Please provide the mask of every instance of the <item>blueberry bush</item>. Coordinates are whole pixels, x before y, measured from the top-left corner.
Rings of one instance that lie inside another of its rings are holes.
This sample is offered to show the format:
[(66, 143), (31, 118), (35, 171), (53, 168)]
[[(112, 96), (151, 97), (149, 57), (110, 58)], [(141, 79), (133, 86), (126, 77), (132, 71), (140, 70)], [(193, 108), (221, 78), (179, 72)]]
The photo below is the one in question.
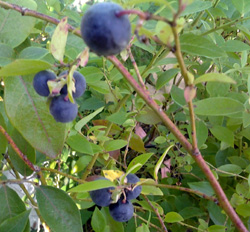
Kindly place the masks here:
[(62, 0), (0, 0), (0, 222), (0, 231), (23, 232), (35, 231), (68, 232), (143, 232), (153, 231), (176, 232), (202, 231), (207, 232), (246, 232), (250, 230), (250, 59), (250, 0), (134, 0), (109, 2)]

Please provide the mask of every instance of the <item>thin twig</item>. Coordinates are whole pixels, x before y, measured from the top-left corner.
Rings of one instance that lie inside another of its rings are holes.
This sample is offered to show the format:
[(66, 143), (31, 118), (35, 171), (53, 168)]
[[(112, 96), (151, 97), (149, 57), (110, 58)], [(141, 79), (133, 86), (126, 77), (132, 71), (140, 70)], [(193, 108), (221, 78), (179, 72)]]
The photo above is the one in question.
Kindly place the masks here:
[(142, 221), (148, 224), (149, 224), (149, 226), (154, 228), (158, 230), (159, 231), (161, 231), (161, 228), (157, 226), (152, 223), (149, 222), (140, 216), (138, 214), (134, 213), (134, 217), (136, 217), (140, 219)]
[[(37, 206), (37, 204), (34, 199), (33, 199), (23, 183), (21, 182), (19, 183), (18, 183), (20, 187), (23, 191), (31, 203), (33, 205), (38, 217), (39, 217), (42, 223), (46, 223), (45, 222)], [(15, 169), (10, 159), (6, 154), (5, 157), (5, 158), (9, 165), (13, 171), (17, 179), (19, 180), (21, 179), (19, 174)], [(37, 183), (33, 182), (32, 183), (28, 182), (28, 183), (35, 185), (37, 185)], [(27, 184), (27, 181), (25, 181), (26, 182)], [(9, 183), (11, 182), (6, 182)]]
[(162, 229), (164, 232), (168, 232), (168, 231), (161, 217), (157, 208), (155, 208), (147, 197), (146, 195), (142, 194), (141, 194), (143, 197), (147, 202), (155, 213), (156, 214), (159, 221), (161, 225)]
[(133, 55), (130, 47), (128, 47), (127, 50), (131, 61), (133, 66), (134, 66), (135, 71), (138, 78), (140, 84), (142, 88), (144, 88), (146, 91), (146, 87), (143, 80), (138, 67)]

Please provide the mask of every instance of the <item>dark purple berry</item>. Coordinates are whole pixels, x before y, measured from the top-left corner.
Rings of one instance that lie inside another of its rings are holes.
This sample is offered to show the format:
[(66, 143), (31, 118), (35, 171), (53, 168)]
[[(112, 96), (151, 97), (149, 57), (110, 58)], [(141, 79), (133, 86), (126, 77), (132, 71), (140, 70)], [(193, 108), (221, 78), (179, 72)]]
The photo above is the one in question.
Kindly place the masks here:
[(114, 220), (118, 221), (119, 222), (125, 222), (131, 219), (133, 216), (134, 209), (132, 203), (129, 201), (125, 201), (124, 203), (124, 200), (120, 199), (117, 203), (114, 204), (110, 204), (109, 209), (110, 214)]
[[(73, 73), (73, 77), (75, 81), (75, 92), (73, 92), (73, 96), (74, 98), (78, 98), (78, 97), (82, 96), (86, 89), (86, 81), (84, 77), (80, 72), (76, 71)], [(63, 94), (67, 94), (67, 85), (63, 85), (65, 86), (62, 88), (60, 93)], [(68, 71), (64, 71), (58, 76), (60, 76), (68, 74)]]
[[(139, 185), (134, 188), (132, 187), (134, 186), (130, 186), (134, 189), (133, 190), (125, 189), (126, 198), (127, 200), (131, 200), (136, 198), (140, 195), (142, 188), (143, 187)], [(127, 178), (127, 183), (131, 184), (135, 184), (141, 180), (134, 174), (129, 174), (125, 177)]]
[(56, 79), (56, 75), (53, 72), (45, 70), (37, 73), (34, 77), (33, 82), (33, 86), (35, 90), (39, 95), (44, 96), (49, 96), (50, 93), (49, 90), (47, 83), (50, 80), (54, 80)]
[[(115, 188), (113, 187), (108, 187), (110, 188), (106, 188), (90, 191), (89, 193), (92, 200), (96, 205), (104, 207), (107, 206), (109, 206), (112, 200), (111, 198), (112, 194), (111, 190)], [(107, 178), (101, 177), (100, 177), (95, 180), (98, 180), (103, 179), (107, 180)]]
[(72, 103), (67, 97), (66, 95), (61, 95), (53, 98), (50, 104), (50, 112), (51, 114), (57, 122), (59, 122), (66, 123), (74, 120), (77, 115), (78, 111), (78, 108), (76, 103)]
[(81, 35), (85, 42), (93, 52), (100, 56), (105, 56), (114, 55), (119, 53), (126, 48), (130, 40), (131, 34), (131, 28), (129, 20), (127, 14), (119, 17), (117, 15), (118, 12), (124, 10), (121, 6), (115, 3), (109, 2), (103, 2), (95, 4), (88, 9), (84, 15), (82, 19), (81, 26)]

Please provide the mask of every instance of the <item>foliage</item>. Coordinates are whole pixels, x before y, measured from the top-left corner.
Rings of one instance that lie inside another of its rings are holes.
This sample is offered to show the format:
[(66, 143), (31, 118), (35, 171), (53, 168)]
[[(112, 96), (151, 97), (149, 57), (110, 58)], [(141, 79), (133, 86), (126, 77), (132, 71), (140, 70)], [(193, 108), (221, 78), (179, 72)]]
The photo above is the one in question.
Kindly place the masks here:
[[(92, 3), (86, 3), (81, 6), (73, 4), (73, 0), (42, 1), (38, 0), (0, 1), (0, 150), (3, 155), (1, 159), (0, 186), (0, 231), (27, 232), (32, 230), (28, 217), (31, 208), (35, 209), (44, 230), (48, 227), (54, 232), (89, 231), (101, 232), (154, 231), (170, 231), (174, 232), (195, 231), (250, 231), (250, 132), (250, 70), (249, 66), (250, 34), (250, 4), (248, 0), (148, 0), (115, 1), (125, 9), (136, 10), (129, 16), (133, 37), (130, 43), (131, 47), (114, 57), (100, 57), (88, 50), (80, 35), (81, 18)], [(33, 88), (34, 75), (43, 70), (50, 70), (58, 76), (65, 71), (71, 73), (67, 78), (67, 83), (69, 99), (73, 100), (74, 89), (73, 74), (76, 69), (86, 78), (87, 88), (83, 95), (75, 100), (78, 105), (78, 117), (70, 123), (58, 123), (49, 112), (50, 99), (38, 95)], [(111, 199), (117, 202), (126, 187), (126, 175), (134, 172), (140, 179), (133, 188), (141, 187), (141, 195), (132, 201), (135, 215), (127, 222), (117, 222), (111, 217), (108, 207), (98, 207), (92, 201), (89, 192), (105, 188), (115, 189)], [(13, 185), (20, 185), (26, 196), (21, 199), (13, 189)], [(138, 12), (150, 12), (147, 17), (138, 19)], [(14, 173), (15, 179), (6, 178), (7, 169)], [(224, 193), (229, 199), (232, 209), (223, 200)], [(26, 183), (34, 187), (34, 192), (28, 193)], [(110, 179), (93, 181), (96, 175)], [(36, 15), (31, 12), (39, 12), (42, 17)], [(237, 225), (237, 214), (240, 219)]]

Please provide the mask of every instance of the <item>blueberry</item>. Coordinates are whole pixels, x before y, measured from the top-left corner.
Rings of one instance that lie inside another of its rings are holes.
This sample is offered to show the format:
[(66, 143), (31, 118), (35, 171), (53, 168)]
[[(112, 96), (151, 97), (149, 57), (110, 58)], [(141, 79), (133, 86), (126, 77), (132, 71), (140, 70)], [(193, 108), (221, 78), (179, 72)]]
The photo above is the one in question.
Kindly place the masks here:
[(51, 114), (57, 122), (67, 123), (75, 119), (76, 115), (77, 117), (78, 108), (76, 103), (72, 103), (69, 99), (67, 99), (66, 95), (61, 95), (53, 98), (50, 104), (50, 112)]
[[(107, 206), (109, 206), (112, 200), (111, 198), (112, 194), (112, 192), (110, 190), (114, 189), (114, 187), (108, 187), (110, 188), (106, 188), (90, 191), (89, 193), (92, 200), (96, 205), (104, 207)], [(108, 178), (100, 177), (95, 180), (106, 179)]]
[[(126, 198), (127, 200), (131, 200), (137, 198), (140, 194), (142, 189), (142, 185), (141, 187), (140, 185), (136, 187), (132, 190), (134, 191), (127, 189), (125, 189)], [(131, 184), (135, 184), (141, 180), (134, 174), (129, 174), (125, 177), (127, 177), (127, 183)]]
[(125, 222), (132, 218), (134, 210), (133, 206), (131, 202), (126, 200), (124, 203), (124, 200), (120, 199), (117, 203), (113, 204), (110, 204), (109, 209), (110, 214), (114, 220), (115, 220), (119, 222)]
[[(75, 81), (75, 87), (76, 91), (74, 92), (73, 93), (73, 97), (76, 98), (80, 97), (85, 92), (86, 88), (86, 81), (84, 77), (80, 72), (76, 71), (73, 73), (73, 77)], [(63, 85), (65, 86), (62, 88), (60, 93), (63, 94), (67, 94), (67, 85)], [(69, 71), (64, 71), (58, 76), (61, 76), (69, 73), (67, 72)]]
[(39, 95), (44, 96), (49, 96), (50, 93), (49, 90), (47, 83), (49, 80), (53, 80), (56, 79), (56, 75), (53, 72), (45, 70), (37, 73), (34, 77), (33, 82), (33, 86), (35, 90)]
[(129, 20), (127, 15), (119, 16), (121, 17), (116, 16), (116, 13), (123, 10), (121, 6), (117, 4), (109, 2), (104, 2), (95, 4), (89, 8), (82, 18), (81, 27), (81, 33), (82, 37), (85, 42), (93, 52), (100, 56), (102, 55), (105, 56), (114, 55), (120, 53), (128, 44), (130, 40), (131, 34), (131, 28)]

